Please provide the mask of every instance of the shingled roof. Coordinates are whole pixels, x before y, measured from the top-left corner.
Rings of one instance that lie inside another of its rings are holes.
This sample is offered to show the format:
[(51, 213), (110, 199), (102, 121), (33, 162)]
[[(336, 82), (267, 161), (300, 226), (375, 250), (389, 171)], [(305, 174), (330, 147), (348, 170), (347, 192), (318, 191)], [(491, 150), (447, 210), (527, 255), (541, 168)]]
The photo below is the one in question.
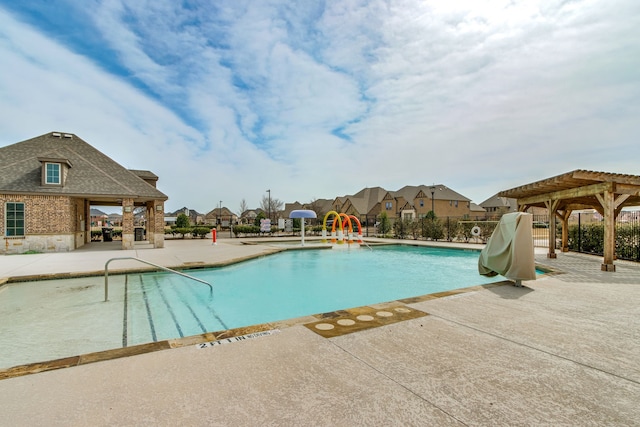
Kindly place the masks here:
[[(67, 195), (99, 200), (130, 198), (137, 200), (168, 200), (167, 196), (145, 180), (153, 181), (158, 178), (152, 173), (147, 171), (130, 171), (96, 149), (73, 133), (52, 132), (37, 137), (0, 148), (0, 193)], [(70, 165), (64, 186), (47, 187), (41, 184), (41, 158), (65, 159)]]

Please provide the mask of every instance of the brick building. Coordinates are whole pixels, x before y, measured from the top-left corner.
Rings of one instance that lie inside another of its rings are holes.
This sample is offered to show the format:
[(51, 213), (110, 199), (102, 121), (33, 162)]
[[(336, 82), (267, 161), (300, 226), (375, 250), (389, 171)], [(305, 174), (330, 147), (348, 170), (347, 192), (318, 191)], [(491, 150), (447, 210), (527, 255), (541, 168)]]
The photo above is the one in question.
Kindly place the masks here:
[(120, 165), (75, 135), (68, 133), (52, 132), (34, 138), (0, 148), (0, 234), (1, 238), (0, 253), (56, 252), (73, 250), (91, 241), (91, 229), (90, 210), (92, 205), (122, 207), (122, 249), (133, 249), (135, 242), (133, 217), (135, 207), (146, 207), (146, 242), (157, 248), (164, 247), (164, 202), (169, 198), (156, 188), (157, 176), (148, 171), (129, 170)]

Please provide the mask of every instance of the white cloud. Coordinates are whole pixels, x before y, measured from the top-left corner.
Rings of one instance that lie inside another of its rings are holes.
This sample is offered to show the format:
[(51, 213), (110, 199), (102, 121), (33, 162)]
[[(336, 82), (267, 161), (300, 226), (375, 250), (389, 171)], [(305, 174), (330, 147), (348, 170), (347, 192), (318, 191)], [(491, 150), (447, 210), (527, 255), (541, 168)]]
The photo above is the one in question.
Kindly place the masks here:
[(332, 197), (379, 185), (391, 190), (407, 185), (443, 183), (479, 203), (499, 190), (579, 168), (637, 174), (640, 84), (640, 5), (632, 0), (534, 1), (352, 1), (317, 4), (281, 2), (192, 3), (188, 11), (172, 0), (133, 3), (116, 1), (87, 3), (97, 31), (132, 76), (113, 76), (94, 63), (100, 60), (81, 57), (0, 11), (0, 54), (13, 68), (0, 79), (0, 124), (9, 143), (52, 130), (73, 131), (130, 168), (150, 168), (160, 176), (159, 187), (171, 197), (170, 208), (188, 206), (206, 212), (221, 200), (236, 210), (242, 198), (255, 207), (268, 187), (277, 198), (290, 202)]

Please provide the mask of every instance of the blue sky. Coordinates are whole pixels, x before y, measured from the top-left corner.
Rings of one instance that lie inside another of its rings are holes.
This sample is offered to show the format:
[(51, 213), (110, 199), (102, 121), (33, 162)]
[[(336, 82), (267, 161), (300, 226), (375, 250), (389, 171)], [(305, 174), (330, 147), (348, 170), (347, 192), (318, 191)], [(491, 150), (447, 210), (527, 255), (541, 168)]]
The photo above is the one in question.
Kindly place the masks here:
[(0, 147), (52, 131), (73, 132), (127, 168), (150, 170), (160, 176), (159, 188), (169, 196), (167, 211), (187, 206), (205, 213), (222, 203), (237, 212), (242, 199), (255, 208), (269, 188), (272, 196), (288, 203), (350, 194), (377, 185), (393, 191), (407, 185), (442, 183), (478, 203), (499, 191), (576, 169), (640, 174), (640, 2), (633, 0), (514, 1), (506, 0), (281, 1), (71, 0), (0, 0)]

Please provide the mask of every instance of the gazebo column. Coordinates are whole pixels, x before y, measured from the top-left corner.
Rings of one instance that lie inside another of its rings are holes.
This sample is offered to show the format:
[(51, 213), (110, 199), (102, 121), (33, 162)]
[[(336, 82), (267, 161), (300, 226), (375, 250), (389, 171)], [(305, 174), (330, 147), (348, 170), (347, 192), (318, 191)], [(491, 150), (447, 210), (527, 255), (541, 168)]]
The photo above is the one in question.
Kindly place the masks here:
[(129, 250), (134, 249), (134, 203), (133, 199), (129, 198), (130, 199), (122, 199), (122, 210), (123, 214), (122, 219), (122, 250)]
[(87, 244), (91, 242), (91, 232), (92, 230), (91, 225), (90, 202), (87, 198), (84, 201), (84, 213), (83, 211), (85, 224), (84, 228), (85, 236), (84, 243)]
[(164, 248), (164, 212), (163, 201), (159, 200), (155, 200), (147, 203), (147, 236), (149, 243), (153, 244), (154, 248)]
[(153, 244), (155, 239), (155, 235), (154, 231), (155, 227), (155, 213), (154, 204), (152, 200), (151, 202), (147, 202), (145, 206), (146, 210), (145, 214), (146, 222), (146, 239), (149, 243)]
[(557, 254), (555, 253), (556, 233), (556, 215), (555, 213), (560, 200), (548, 200), (544, 202), (548, 210), (549, 224), (549, 251), (547, 255), (548, 258), (556, 258)]

